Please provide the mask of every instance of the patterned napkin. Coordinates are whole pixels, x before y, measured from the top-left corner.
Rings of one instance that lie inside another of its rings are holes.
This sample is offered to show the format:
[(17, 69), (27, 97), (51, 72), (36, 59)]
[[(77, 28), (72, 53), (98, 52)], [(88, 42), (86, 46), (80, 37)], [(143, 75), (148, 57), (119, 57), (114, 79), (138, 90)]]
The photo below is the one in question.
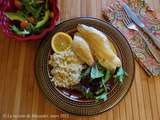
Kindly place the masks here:
[[(127, 29), (124, 24), (122, 20), (123, 19), (123, 15), (122, 15), (124, 12), (122, 6), (123, 1), (112, 0), (112, 4), (108, 5), (110, 6), (105, 6), (104, 10), (103, 11), (105, 19), (107, 16), (108, 20), (112, 23), (112, 25), (119, 29), (122, 33), (127, 39), (131, 47), (136, 59), (138, 62), (150, 76), (160, 76), (160, 65), (148, 51), (144, 42), (144, 41), (137, 32)], [(160, 37), (160, 20), (158, 20), (157, 16), (153, 10), (143, 1), (135, 3), (129, 5), (137, 14), (141, 19), (150, 31), (155, 34), (159, 39)], [(144, 34), (144, 36), (157, 51), (158, 52), (160, 52), (152, 43), (150, 39), (147, 35)]]

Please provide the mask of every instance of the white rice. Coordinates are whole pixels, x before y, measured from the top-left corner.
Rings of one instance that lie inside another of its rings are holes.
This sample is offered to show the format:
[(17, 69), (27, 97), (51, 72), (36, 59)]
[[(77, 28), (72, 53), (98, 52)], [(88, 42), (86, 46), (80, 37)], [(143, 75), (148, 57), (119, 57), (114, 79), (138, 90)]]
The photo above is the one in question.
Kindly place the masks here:
[(80, 81), (80, 75), (83, 68), (82, 63), (72, 50), (70, 48), (70, 50), (59, 53), (53, 53), (55, 54), (51, 55), (51, 58), (49, 62), (50, 65), (54, 67), (53, 68), (51, 71), (51, 75), (52, 73), (53, 77), (51, 81), (53, 81), (56, 87), (57, 86), (62, 87), (69, 88), (74, 85), (78, 84)]

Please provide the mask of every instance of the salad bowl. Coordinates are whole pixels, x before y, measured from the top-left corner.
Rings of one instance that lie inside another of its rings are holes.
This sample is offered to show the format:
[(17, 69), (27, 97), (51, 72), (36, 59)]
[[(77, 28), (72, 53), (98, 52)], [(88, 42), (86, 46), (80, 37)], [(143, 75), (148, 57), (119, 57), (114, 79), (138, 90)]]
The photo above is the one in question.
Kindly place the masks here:
[(28, 36), (23, 35), (19, 35), (14, 32), (11, 30), (11, 26), (12, 22), (6, 15), (7, 12), (14, 12), (16, 10), (16, 6), (15, 5), (14, 0), (0, 0), (0, 26), (2, 30), (7, 37), (15, 39), (19, 41), (26, 41), (30, 40), (34, 41), (35, 40), (39, 40), (41, 39), (51, 31), (52, 31), (55, 26), (57, 21), (58, 21), (59, 17), (59, 10), (57, 6), (57, 0), (49, 0), (48, 3), (49, 1), (49, 5), (50, 11), (52, 11), (54, 13), (54, 17), (50, 19), (49, 27), (46, 27), (40, 30), (39, 32), (32, 34), (26, 35)]

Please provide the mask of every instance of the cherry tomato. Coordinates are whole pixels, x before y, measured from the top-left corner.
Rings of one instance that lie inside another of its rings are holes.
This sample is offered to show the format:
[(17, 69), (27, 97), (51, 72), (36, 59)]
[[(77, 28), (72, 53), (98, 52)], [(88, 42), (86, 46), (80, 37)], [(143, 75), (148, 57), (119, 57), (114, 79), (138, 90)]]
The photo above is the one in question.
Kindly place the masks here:
[(20, 27), (23, 28), (27, 28), (28, 26), (28, 21), (26, 20), (22, 21), (21, 20)]
[(14, 5), (15, 3), (16, 8), (21, 9), (22, 9), (22, 4), (20, 0), (14, 0)]
[(53, 18), (54, 16), (54, 12), (50, 12), (50, 17)]

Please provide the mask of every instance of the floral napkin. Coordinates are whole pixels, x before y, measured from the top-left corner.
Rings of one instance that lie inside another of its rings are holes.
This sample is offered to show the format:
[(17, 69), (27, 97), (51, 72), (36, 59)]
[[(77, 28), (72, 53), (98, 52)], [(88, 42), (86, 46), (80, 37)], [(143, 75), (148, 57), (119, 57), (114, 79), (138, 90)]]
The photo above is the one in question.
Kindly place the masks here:
[[(148, 51), (144, 42), (144, 41), (138, 33), (137, 35), (137, 32), (127, 29), (124, 24), (122, 20), (123, 19), (124, 11), (122, 7), (122, 5), (123, 1), (112, 0), (112, 5), (111, 3), (108, 7), (107, 4), (103, 10), (103, 12), (106, 19), (107, 16), (108, 20), (112, 23), (112, 25), (119, 29), (122, 33), (127, 39), (131, 47), (136, 59), (138, 62), (150, 76), (160, 76), (160, 65)], [(137, 14), (141, 19), (150, 31), (154, 34), (160, 39), (160, 19), (159, 21), (154, 11), (143, 1), (140, 2), (128, 4), (133, 10), (133, 11), (137, 13)], [(157, 52), (160, 52), (160, 50), (155, 47), (148, 36), (144, 34), (144, 37), (147, 39)]]

